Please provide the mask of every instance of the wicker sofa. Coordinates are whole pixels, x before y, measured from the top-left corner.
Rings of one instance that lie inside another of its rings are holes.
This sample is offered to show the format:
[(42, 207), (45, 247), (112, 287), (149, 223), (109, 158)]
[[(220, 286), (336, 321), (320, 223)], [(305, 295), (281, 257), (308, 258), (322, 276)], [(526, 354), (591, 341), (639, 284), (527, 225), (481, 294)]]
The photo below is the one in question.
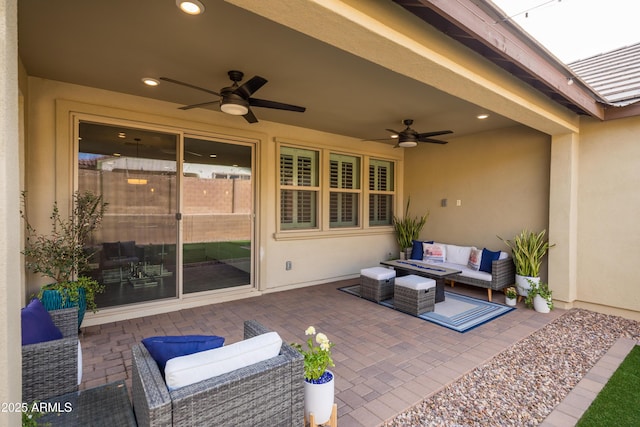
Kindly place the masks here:
[[(283, 342), (280, 355), (231, 372), (170, 391), (167, 387), (156, 363), (143, 344), (136, 344), (132, 349), (132, 393), (134, 410), (139, 426), (203, 426), (207, 425), (228, 426), (300, 426), (304, 425), (304, 394), (303, 389), (304, 377), (303, 356), (289, 345)], [(244, 322), (244, 335), (245, 339), (269, 332), (264, 326), (253, 320)]]
[(77, 307), (67, 309), (53, 310), (49, 312), (54, 323), (61, 331), (63, 338), (56, 340), (22, 346), (22, 401), (30, 403), (36, 400), (43, 400), (78, 390), (78, 320)]
[[(441, 243), (435, 243), (435, 245), (439, 245), (444, 247), (443, 254), (444, 258), (444, 262), (440, 261), (438, 265), (448, 268), (460, 270), (462, 273), (447, 277), (447, 281), (453, 286), (457, 283), (465, 284), (487, 289), (488, 302), (492, 300), (492, 291), (498, 291), (515, 284), (515, 266), (512, 258), (505, 252), (499, 252), (499, 258), (490, 262), (491, 267), (490, 272), (486, 271), (479, 271), (470, 267), (469, 255), (474, 247), (459, 246)], [(433, 242), (422, 242), (414, 241), (414, 249), (412, 252), (411, 258), (415, 260), (430, 263), (434, 262), (428, 259), (428, 255), (423, 251), (424, 243), (433, 244)]]

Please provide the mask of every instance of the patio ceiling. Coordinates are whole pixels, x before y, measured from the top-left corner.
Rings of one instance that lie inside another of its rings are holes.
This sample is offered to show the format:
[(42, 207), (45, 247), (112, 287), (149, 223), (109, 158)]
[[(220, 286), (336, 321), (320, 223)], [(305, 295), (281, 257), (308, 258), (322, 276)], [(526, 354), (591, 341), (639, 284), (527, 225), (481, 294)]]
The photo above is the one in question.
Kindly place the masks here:
[[(205, 1), (206, 13), (196, 17), (186, 15), (179, 11), (173, 0), (111, 0), (107, 2), (91, 2), (80, 0), (58, 0), (53, 2), (19, 0), (19, 55), (29, 75), (171, 102), (177, 106), (205, 102), (216, 98), (203, 92), (165, 82), (153, 89), (142, 84), (141, 78), (166, 76), (218, 92), (230, 83), (226, 72), (233, 69), (244, 71), (246, 80), (257, 74), (270, 80), (254, 97), (304, 106), (308, 109), (304, 114), (255, 107), (254, 112), (259, 120), (276, 122), (364, 139), (388, 137), (385, 128), (400, 129), (402, 119), (414, 118), (414, 128), (421, 132), (452, 128), (454, 137), (515, 125), (514, 121), (375, 64), (222, 1)], [(440, 28), (444, 18), (433, 11), (425, 14), (423, 4), (416, 11), (405, 1), (397, 1), (430, 24)], [(491, 113), (489, 120), (476, 120), (478, 113)], [(238, 117), (239, 127), (247, 123)], [(206, 107), (217, 112), (218, 106)], [(459, 34), (453, 38), (463, 41)], [(567, 106), (575, 111), (575, 104)]]

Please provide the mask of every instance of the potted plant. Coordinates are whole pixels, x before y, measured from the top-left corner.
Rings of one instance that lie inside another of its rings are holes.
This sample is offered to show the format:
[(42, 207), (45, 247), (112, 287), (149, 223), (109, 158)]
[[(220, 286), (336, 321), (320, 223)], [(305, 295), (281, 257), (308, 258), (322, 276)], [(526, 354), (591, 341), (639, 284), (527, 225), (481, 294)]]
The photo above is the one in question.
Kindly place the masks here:
[(511, 306), (515, 306), (517, 302), (517, 292), (515, 287), (508, 287), (504, 289), (505, 297), (505, 301), (506, 305)]
[[(316, 425), (326, 424), (333, 415), (335, 382), (333, 373), (326, 368), (335, 366), (331, 357), (331, 348), (335, 345), (329, 341), (325, 333), (316, 333), (314, 326), (309, 326), (305, 331), (305, 335), (310, 336), (307, 340), (307, 345), (308, 349), (304, 350), (300, 344), (292, 343), (291, 345), (299, 351), (304, 357), (304, 367), (305, 419), (310, 420), (312, 414)], [(317, 345), (314, 345), (314, 335)]]
[(404, 218), (393, 217), (393, 223), (397, 241), (401, 249), (401, 258), (410, 258), (411, 249), (413, 244), (413, 240), (417, 240), (421, 231), (424, 226), (429, 215), (429, 212), (425, 213), (422, 217), (409, 217), (410, 198), (408, 198), (404, 214)]
[(512, 251), (516, 272), (516, 284), (519, 295), (527, 296), (530, 281), (538, 283), (540, 279), (539, 274), (542, 261), (548, 250), (548, 249), (556, 245), (550, 245), (544, 238), (546, 230), (537, 233), (529, 231), (525, 229), (512, 240), (506, 240), (498, 236)]
[(534, 308), (536, 312), (544, 313), (548, 313), (552, 308), (553, 310), (552, 292), (549, 288), (547, 283), (541, 282), (539, 283), (531, 282), (529, 290), (525, 300), (525, 305), (530, 308)]
[(52, 230), (47, 234), (39, 234), (29, 222), (26, 205), (26, 193), (22, 193), (23, 207), (20, 213), (25, 222), (26, 230), (26, 244), (22, 252), (26, 258), (26, 265), (29, 270), (54, 281), (42, 288), (38, 296), (48, 310), (78, 306), (79, 327), (83, 319), (86, 308), (96, 312), (95, 295), (103, 291), (104, 287), (95, 280), (81, 273), (88, 271), (89, 261), (95, 252), (85, 246), (92, 232), (100, 226), (107, 206), (102, 197), (88, 191), (83, 193), (75, 192), (73, 196), (73, 208), (71, 214), (67, 219), (62, 217), (55, 201), (50, 217)]

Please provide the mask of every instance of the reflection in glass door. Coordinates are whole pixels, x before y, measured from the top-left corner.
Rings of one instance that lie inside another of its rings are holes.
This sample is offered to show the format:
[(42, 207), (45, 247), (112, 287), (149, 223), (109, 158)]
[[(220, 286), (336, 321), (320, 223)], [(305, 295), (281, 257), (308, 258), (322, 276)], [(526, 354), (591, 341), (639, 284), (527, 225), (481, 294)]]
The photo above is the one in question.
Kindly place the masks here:
[(88, 122), (79, 122), (78, 161), (78, 192), (91, 191), (102, 196), (109, 205), (101, 228), (92, 236), (93, 240), (86, 249), (94, 254), (88, 274), (105, 285), (105, 292), (96, 297), (96, 304), (101, 308), (173, 297), (177, 296), (177, 232), (176, 209), (177, 205), (176, 154), (178, 135)]
[(184, 152), (182, 198), (183, 290), (184, 294), (251, 284), (253, 190), (252, 179), (252, 146), (226, 143), (186, 137), (184, 141)]

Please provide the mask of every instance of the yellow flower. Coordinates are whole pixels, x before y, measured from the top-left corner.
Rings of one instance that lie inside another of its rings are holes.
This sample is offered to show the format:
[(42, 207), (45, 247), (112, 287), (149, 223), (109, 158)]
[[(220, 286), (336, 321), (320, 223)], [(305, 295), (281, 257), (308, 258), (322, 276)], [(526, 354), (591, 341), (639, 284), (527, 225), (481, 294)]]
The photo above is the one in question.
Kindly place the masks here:
[(313, 326), (309, 326), (305, 331), (305, 335), (312, 335), (316, 334), (315, 328)]
[(320, 346), (321, 350), (325, 351), (329, 351), (330, 349), (330, 343), (331, 342), (328, 341), (320, 343)]

